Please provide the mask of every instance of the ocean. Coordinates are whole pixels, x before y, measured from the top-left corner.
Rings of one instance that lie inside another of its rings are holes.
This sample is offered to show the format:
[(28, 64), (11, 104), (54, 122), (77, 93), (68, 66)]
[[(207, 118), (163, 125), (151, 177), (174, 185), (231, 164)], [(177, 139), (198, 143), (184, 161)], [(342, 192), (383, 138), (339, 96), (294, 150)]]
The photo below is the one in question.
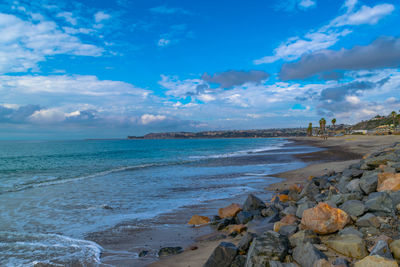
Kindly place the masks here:
[[(278, 138), (265, 139), (133, 140), (33, 141), (0, 141), (0, 266), (31, 266), (37, 262), (57, 263), (64, 265), (78, 263), (90, 266), (102, 262), (101, 253), (107, 253), (107, 248), (93, 241), (88, 240), (91, 233), (104, 231), (125, 222), (139, 226), (146, 221), (155, 221), (157, 217), (167, 213), (171, 214), (191, 205), (197, 205), (214, 200), (233, 199), (237, 196), (255, 192), (262, 192), (264, 187), (278, 179), (265, 177), (272, 174), (306, 166), (294, 158), (293, 154), (314, 151), (313, 148), (293, 146), (289, 140)], [(131, 258), (137, 256), (137, 252), (132, 253)]]

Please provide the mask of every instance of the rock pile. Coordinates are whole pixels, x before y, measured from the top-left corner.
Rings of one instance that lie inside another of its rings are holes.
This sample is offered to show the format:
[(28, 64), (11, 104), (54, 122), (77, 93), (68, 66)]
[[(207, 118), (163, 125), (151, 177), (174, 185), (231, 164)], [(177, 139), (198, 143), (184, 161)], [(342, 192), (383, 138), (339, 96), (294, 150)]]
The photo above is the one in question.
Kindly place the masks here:
[(319, 177), (313, 177), (303, 186), (295, 186), (277, 193), (270, 202), (265, 203), (254, 195), (250, 195), (243, 205), (236, 204), (220, 209), (219, 214), (211, 222), (217, 229), (241, 240), (236, 247), (233, 243), (223, 242), (217, 247), (204, 266), (211, 267), (223, 266), (242, 267), (259, 267), (263, 266), (276, 267), (284, 267), (299, 266), (303, 267), (342, 266), (398, 266), (400, 259), (400, 142), (391, 146), (365, 157), (359, 162), (350, 166), (341, 172), (331, 172)]

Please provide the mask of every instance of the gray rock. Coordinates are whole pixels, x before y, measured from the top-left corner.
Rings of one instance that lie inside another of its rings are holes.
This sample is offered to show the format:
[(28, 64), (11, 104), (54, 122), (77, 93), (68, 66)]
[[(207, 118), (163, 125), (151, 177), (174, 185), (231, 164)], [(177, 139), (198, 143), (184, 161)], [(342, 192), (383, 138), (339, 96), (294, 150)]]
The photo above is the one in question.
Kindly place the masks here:
[(295, 261), (303, 267), (308, 267), (313, 266), (314, 263), (319, 260), (324, 259), (328, 260), (327, 256), (323, 253), (317, 249), (310, 243), (306, 243), (305, 245), (301, 246), (296, 246), (296, 247), (293, 251), (293, 257)]
[(231, 267), (244, 267), (246, 262), (246, 257), (247, 259), (246, 255), (237, 255), (234, 259), (230, 266)]
[(350, 192), (361, 192), (360, 183), (360, 179), (354, 179), (352, 180), (347, 184), (346, 189)]
[(389, 192), (389, 195), (392, 200), (393, 205), (394, 207), (398, 205), (399, 203), (400, 205), (400, 191), (392, 191), (394, 192)]
[(311, 230), (303, 230), (296, 233), (289, 237), (289, 241), (291, 246), (294, 247), (298, 246), (302, 246), (306, 243), (316, 244), (320, 244), (322, 242), (321, 241), (317, 234), (315, 233)]
[(369, 194), (376, 191), (377, 187), (378, 179), (378, 173), (376, 172), (365, 172), (361, 178), (360, 181), (360, 187), (364, 193), (368, 195)]
[(400, 163), (396, 163), (392, 165), (392, 166), (398, 174), (400, 171)]
[(318, 195), (320, 192), (319, 188), (312, 180), (311, 182), (307, 183), (303, 189), (300, 195), (300, 197), (302, 197), (306, 196), (308, 199), (313, 200), (314, 198), (314, 196)]
[(279, 218), (280, 217), (275, 215), (263, 219), (257, 220), (255, 220), (255, 219), (249, 222), (247, 226), (247, 231), (253, 233), (258, 234), (256, 235), (261, 235), (265, 232), (271, 230), (273, 230), (274, 223), (280, 220)]
[(161, 248), (158, 253), (158, 256), (162, 257), (163, 256), (175, 255), (180, 253), (183, 252), (183, 248), (181, 247), (163, 247), (165, 248)]
[(250, 247), (248, 254), (246, 263), (245, 267), (251, 267), (268, 266), (269, 261), (273, 260), (278, 261), (283, 261), (288, 252), (288, 241), (287, 237), (281, 236), (280, 234), (273, 231), (269, 231), (260, 236), (255, 238)]
[(231, 243), (223, 242), (221, 242), (214, 250), (213, 252), (207, 261), (203, 266), (204, 267), (229, 267), (235, 258), (237, 254), (237, 249), (235, 245)]
[(218, 230), (222, 230), (227, 227), (227, 226), (231, 224), (235, 224), (235, 219), (231, 218), (225, 218), (223, 219), (217, 224), (217, 228)]
[(350, 263), (344, 258), (337, 258), (333, 261), (332, 265), (334, 266), (343, 267), (349, 267), (350, 265)]
[(252, 194), (250, 194), (247, 198), (243, 206), (243, 211), (260, 210), (261, 210), (267, 207), (266, 206), (264, 202), (260, 199)]
[(248, 250), (252, 241), (256, 236), (254, 233), (251, 233), (247, 232), (241, 239), (238, 244), (238, 251), (242, 253), (246, 253)]
[(261, 210), (261, 214), (263, 217), (267, 217), (277, 214), (279, 212), (276, 208), (272, 206), (270, 206), (266, 207), (267, 208)]
[(386, 241), (382, 240), (379, 240), (375, 245), (370, 253), (371, 256), (375, 255), (390, 259), (393, 259), (393, 257), (390, 250), (388, 245)]
[(357, 226), (362, 227), (371, 227), (378, 228), (380, 225), (380, 223), (378, 219), (374, 214), (370, 213), (367, 213), (361, 217), (357, 219), (356, 224)]
[(365, 203), (366, 208), (370, 211), (382, 213), (381, 212), (389, 213), (394, 212), (392, 199), (390, 198), (388, 193), (384, 192), (373, 192), (375, 193), (371, 193), (368, 197), (368, 199)]
[(297, 210), (297, 208), (293, 206), (290, 206), (286, 208), (281, 212), (285, 215), (295, 215)]
[(298, 227), (296, 226), (298, 225), (285, 225), (281, 226), (278, 232), (280, 232), (278, 233), (284, 236), (290, 236), (297, 232)]
[(314, 207), (315, 204), (312, 202), (305, 202), (305, 203), (298, 205), (297, 212), (296, 210), (296, 215), (298, 218), (302, 218), (302, 213), (303, 215), (304, 210)]
[(365, 208), (364, 203), (358, 200), (348, 200), (340, 206), (340, 209), (344, 210), (347, 213), (352, 216), (356, 216), (357, 217), (363, 215), (365, 211)]
[(363, 238), (363, 234), (359, 231), (356, 229), (352, 227), (347, 227), (339, 231), (339, 235), (355, 235), (361, 237), (359, 238)]
[(240, 211), (236, 216), (236, 221), (240, 224), (245, 224), (252, 220), (253, 216), (254, 215), (250, 212), (246, 211)]
[(269, 267), (299, 267), (296, 264), (292, 263), (284, 263), (277, 261), (270, 261), (269, 263)]

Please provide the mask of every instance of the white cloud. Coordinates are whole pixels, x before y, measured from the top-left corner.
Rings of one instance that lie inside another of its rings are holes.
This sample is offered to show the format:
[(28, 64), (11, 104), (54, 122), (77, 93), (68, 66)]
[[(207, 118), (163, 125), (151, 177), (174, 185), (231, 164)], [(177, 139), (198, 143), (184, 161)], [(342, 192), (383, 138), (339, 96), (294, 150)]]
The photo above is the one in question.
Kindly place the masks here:
[(51, 21), (41, 21), (37, 23), (30, 21), (25, 21), (13, 15), (0, 13), (0, 73), (21, 72), (25, 72), (29, 70), (38, 70), (37, 64), (47, 58), (45, 57), (62, 54), (78, 56), (99, 56), (103, 54), (103, 49), (94, 45), (82, 43), (80, 39), (62, 31), (58, 28), (57, 24)]
[(140, 118), (140, 122), (144, 125), (146, 125), (152, 123), (159, 122), (165, 120), (167, 117), (164, 115), (157, 115), (147, 114), (143, 114)]
[[(281, 59), (288, 61), (291, 61), (299, 58), (304, 54), (309, 53), (330, 47), (337, 43), (341, 38), (351, 33), (352, 31), (348, 26), (352, 26), (366, 24), (376, 24), (380, 20), (393, 12), (394, 6), (390, 4), (379, 4), (372, 7), (364, 6), (357, 10), (354, 9), (358, 1), (351, 0), (345, 1), (344, 8), (346, 9), (345, 14), (337, 17), (326, 25), (315, 31), (310, 31), (301, 37), (298, 36), (290, 38), (285, 42), (281, 44), (273, 50), (273, 55), (254, 60), (254, 64), (262, 64), (271, 63)], [(339, 28), (347, 26), (347, 27), (343, 29)]]
[(298, 5), (300, 5), (298, 6), (305, 9), (313, 7), (316, 5), (316, 1), (314, 0), (301, 0)]
[(162, 38), (158, 41), (157, 45), (161, 47), (164, 47), (169, 45), (170, 43), (171, 45), (171, 40)]
[(36, 111), (28, 118), (28, 120), (34, 123), (43, 124), (55, 123), (64, 121), (66, 117), (66, 114), (60, 110), (56, 108), (51, 108), (53, 109), (44, 109)]
[(166, 95), (168, 95), (176, 97), (185, 97), (191, 95), (195, 95), (199, 93), (200, 88), (207, 84), (201, 79), (192, 79), (180, 80), (176, 77), (170, 77), (165, 75), (161, 75), (162, 80), (158, 82), (161, 86), (167, 89)]
[(69, 12), (61, 12), (56, 15), (56, 16), (62, 18), (63, 18), (72, 25), (74, 25), (74, 26), (78, 24), (78, 23), (77, 19), (73, 16), (73, 13)]
[(111, 18), (111, 15), (104, 12), (102, 11), (97, 12), (94, 16), (95, 22), (98, 23), (102, 22), (103, 21), (107, 20)]

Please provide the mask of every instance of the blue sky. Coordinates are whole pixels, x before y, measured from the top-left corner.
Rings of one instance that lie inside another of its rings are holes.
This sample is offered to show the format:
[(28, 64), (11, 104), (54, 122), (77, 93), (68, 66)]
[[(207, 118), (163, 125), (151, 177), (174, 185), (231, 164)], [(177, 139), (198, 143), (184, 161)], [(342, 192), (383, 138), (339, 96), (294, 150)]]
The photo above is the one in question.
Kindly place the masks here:
[(0, 139), (50, 139), (123, 137), (157, 131), (198, 131), (214, 129), (244, 129), (307, 126), (310, 121), (316, 124), (321, 117), (337, 118), (338, 123), (351, 123), (400, 109), (400, 22), (398, 1), (317, 0), (189, 1), (122, 0), (50, 1), (6, 1), (0, 2)]

